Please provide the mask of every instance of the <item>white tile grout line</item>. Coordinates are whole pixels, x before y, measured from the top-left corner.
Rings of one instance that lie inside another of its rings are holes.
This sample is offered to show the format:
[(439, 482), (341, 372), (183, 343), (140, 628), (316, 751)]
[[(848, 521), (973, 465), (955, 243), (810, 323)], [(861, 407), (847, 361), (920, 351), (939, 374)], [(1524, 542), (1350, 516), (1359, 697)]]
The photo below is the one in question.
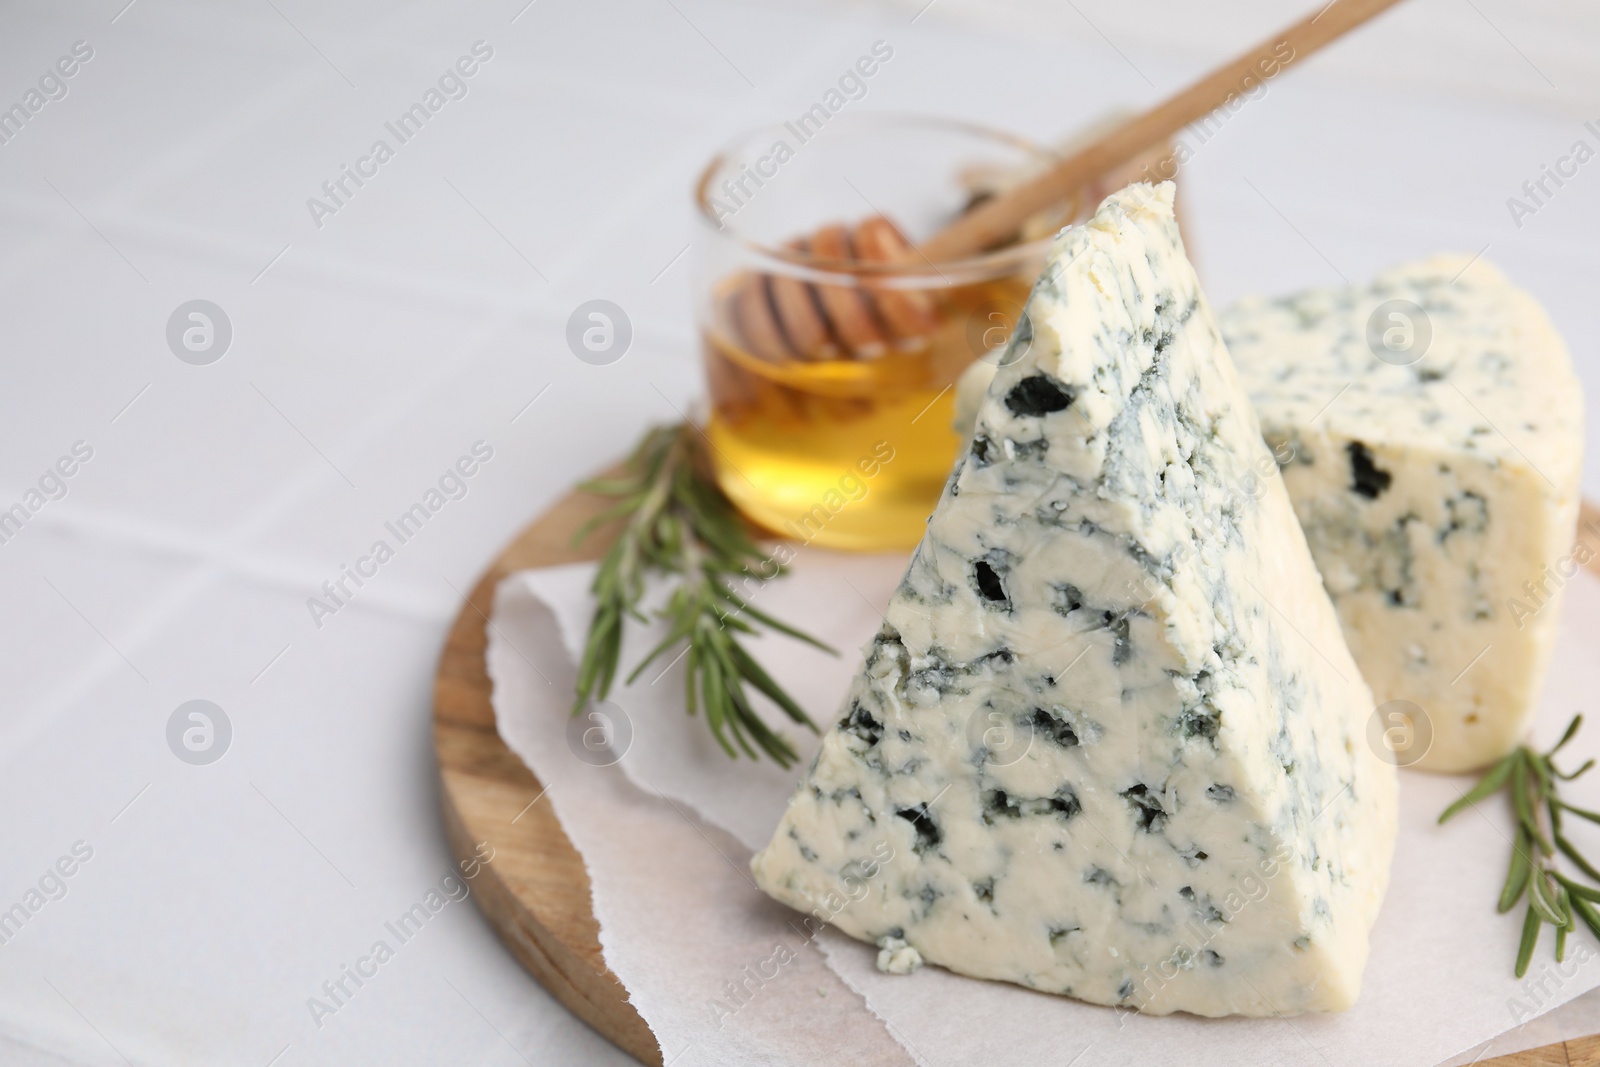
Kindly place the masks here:
[[(304, 97), (312, 98), (321, 90), (301, 75), (283, 78), (283, 83), (264, 88), (214, 127), (215, 138), (202, 137), (198, 132), (188, 138), (200, 155), (188, 158), (185, 173), (221, 149), (219, 141), (241, 136), (241, 127), (250, 125), (248, 118), (241, 122), (240, 111), (259, 101), (271, 103), (258, 117), (258, 123), (288, 114), (301, 102), (295, 93), (285, 91), (286, 85), (301, 81)], [(169, 239), (173, 229), (172, 220), (131, 214), (128, 205), (153, 189), (137, 175), (117, 188), (122, 195), (107, 197), (95, 206), (117, 220), (118, 228), (143, 230), (147, 239)], [(574, 263), (587, 265), (594, 256), (600, 254), (619, 226), (629, 225), (639, 189), (654, 197), (666, 183), (681, 184), (675, 179), (662, 179), (653, 183), (640, 183), (601, 223), (574, 246), (568, 258)], [(687, 121), (734, 131), (770, 118), (770, 108), (761, 111), (762, 118), (742, 116), (736, 113), (753, 110), (753, 106), (726, 109), (727, 115), (712, 105), (722, 98), (706, 94), (704, 98), (687, 99), (671, 109)], [(776, 91), (810, 83), (833, 57), (836, 40), (829, 36), (806, 50), (771, 87)], [(211, 252), (230, 235), (215, 231), (203, 231), (198, 236), (202, 248)], [(352, 263), (334, 263), (325, 268), (326, 277), (347, 277)], [(437, 279), (415, 277), (413, 288), (426, 293), (438, 291)], [(533, 301), (534, 310), (565, 315), (558, 301)], [(697, 146), (683, 150), (691, 168), (706, 152)], [(182, 148), (176, 148), (156, 161), (182, 159)], [(481, 297), (481, 287), (466, 285), (462, 294)], [(612, 83), (619, 91), (637, 88), (621, 80)], [(518, 71), (524, 78), (539, 69), (532, 65)], [(238, 256), (260, 260), (240, 246)], [(662, 166), (656, 173), (677, 173), (672, 166)], [(557, 281), (565, 280), (570, 272), (559, 271)], [(373, 47), (358, 53), (363, 58), (377, 47)], [(250, 249), (258, 253), (259, 245), (251, 241)], [(694, 145), (694, 138), (684, 138), (686, 144)], [(370, 261), (355, 266), (376, 266)], [(564, 85), (571, 79), (557, 78)]]
[[(588, 233), (552, 274), (552, 284), (557, 288), (590, 268), (597, 257), (609, 252), (616, 240), (636, 227), (638, 216), (658, 198), (675, 190), (681, 195), (686, 215), (692, 212), (687, 183), (680, 175), (695, 174), (711, 152), (694, 137), (681, 138), (684, 147), (663, 157), (654, 168), (658, 174), (674, 176), (639, 184), (620, 197), (598, 227)], [(716, 145), (749, 128), (770, 123), (778, 111), (765, 97), (771, 95), (781, 98), (798, 90), (809, 89), (820, 79), (823, 88), (837, 54), (838, 39), (831, 36), (808, 47), (783, 76), (771, 83), (769, 94), (722, 109), (686, 100), (680, 115), (696, 127), (715, 133)], [(870, 40), (871, 32), (863, 26), (860, 31), (864, 40)]]
[[(309, 455), (297, 474), (287, 477), (222, 537), (205, 540), (200, 562), (145, 608), (122, 632), (120, 645), (135, 650), (149, 642), (216, 581), (232, 572), (229, 563), (262, 556), (245, 548), (246, 543), (321, 489), (330, 476), (322, 462)], [(411, 389), (393, 396), (331, 446), (339, 454), (354, 454), (371, 447), (435, 395), (443, 384), (468, 374), (480, 358), (492, 351), (493, 342), (516, 325), (516, 315), (490, 318), (457, 348), (466, 358), (440, 358), (435, 371), (419, 379)], [(41, 695), (22, 713), (11, 718), (0, 732), (0, 763), (7, 761), (50, 727), (59, 715), (69, 713), (109, 674), (128, 661), (98, 650), (85, 669), (66, 672), (66, 680)], [(314, 589), (324, 575), (300, 589)], [(200, 544), (200, 539), (184, 534), (184, 538)], [(369, 606), (379, 600), (368, 597)]]
[[(210, 124), (191, 130), (189, 138), (147, 161), (142, 169), (136, 170), (96, 204), (97, 210), (120, 219), (123, 224), (141, 224), (134, 205), (149, 199), (175, 177), (193, 173), (270, 121), (294, 116), (296, 107), (311, 109), (318, 103), (322, 89), (298, 74), (289, 74), (261, 88), (246, 102)], [(641, 102), (641, 110), (649, 114), (676, 117), (688, 122), (710, 123), (724, 100), (719, 94), (683, 92), (664, 87)], [(523, 81), (567, 90), (609, 87), (613, 92), (638, 94), (637, 83), (599, 79), (575, 84), (572, 70), (552, 72), (530, 63), (516, 69), (516, 76)], [(143, 220), (152, 230), (171, 230), (176, 219), (143, 216)], [(7, 195), (25, 200), (27, 210), (36, 211), (47, 198), (21, 197), (14, 190)], [(297, 189), (285, 191), (286, 202), (293, 206), (304, 191)], [(752, 125), (770, 118), (770, 113), (757, 113), (742, 125)], [(229, 231), (203, 230), (217, 241), (230, 238)], [(364, 144), (365, 128), (351, 128), (357, 144)], [(431, 69), (416, 49), (419, 72)], [(682, 181), (662, 177), (658, 182), (682, 186)], [(737, 123), (725, 127), (730, 134), (743, 127)], [(251, 248), (259, 254), (261, 243), (252, 241)], [(654, 168), (652, 173), (664, 173), (668, 167)], [(710, 153), (696, 152), (697, 160)], [(598, 122), (605, 113), (595, 115)]]
[[(802, 61), (796, 63), (789, 75), (784, 81), (791, 83), (803, 80), (809, 73), (806, 63)], [(833, 43), (829, 41), (821, 43), (810, 51), (819, 56), (826, 53)], [(659, 189), (659, 184), (655, 186), (641, 186), (641, 195), (654, 195)], [(377, 287), (378, 291), (388, 293), (390, 288), (380, 283)], [(273, 260), (274, 263), (286, 252), (289, 246), (285, 246)], [(290, 105), (281, 105), (274, 113), (281, 113)], [(596, 244), (604, 244), (604, 239), (600, 239)], [(698, 149), (693, 152), (697, 157), (700, 153)], [(162, 225), (163, 230), (170, 228)]]
[[(278, 253), (278, 256), (282, 256), (282, 252), (281, 250), (279, 255)], [(285, 250), (286, 252), (286, 247)], [(270, 264), (269, 265), (270, 267)], [(259, 278), (259, 275), (258, 276)]]
[[(280, 116), (291, 111), (300, 101), (294, 98), (294, 94), (283, 92), (283, 84), (261, 88), (249, 103), (271, 101), (272, 105), (268, 115)], [(370, 45), (363, 39), (341, 37), (338, 42), (349, 53), (364, 59), (381, 48), (392, 48), (393, 40), (377, 38)], [(224, 131), (239, 137), (245, 136), (248, 122), (241, 123), (237, 109), (218, 121)], [(303, 95), (310, 97), (321, 91), (303, 70), (283, 78), (284, 83), (300, 82), (305, 91)], [(216, 139), (197, 135), (189, 139), (204, 152), (213, 152), (222, 150)], [(703, 100), (700, 104), (687, 103), (680, 109), (687, 115), (709, 111)], [(881, 21), (862, 26), (863, 31), (887, 27), (896, 23), (886, 18)], [(796, 71), (801, 69), (797, 60), (795, 67), (785, 72), (784, 87), (788, 87)], [(525, 70), (519, 67), (518, 74), (526, 77), (531, 72), (536, 74), (538, 69), (530, 66)], [(619, 79), (614, 84), (620, 87), (631, 87), (631, 83)], [(409, 25), (397, 21), (396, 29), (403, 31)], [(556, 77), (563, 81), (570, 81), (563, 72)], [(706, 101), (715, 99), (707, 94), (703, 94)], [(272, 22), (267, 15), (262, 24)], [(421, 49), (406, 45), (421, 54)]]
[[(243, 550), (229, 545), (219, 546), (217, 540), (182, 527), (131, 519), (118, 512), (78, 508), (56, 514), (40, 513), (29, 526), (58, 531), (80, 538), (146, 551), (159, 558), (185, 557), (191, 567), (214, 565), (218, 574), (275, 592), (302, 593), (316, 590), (329, 575), (326, 569), (308, 558), (276, 554), (269, 548)], [(422, 605), (446, 602), (428, 591), (428, 583), (399, 578), (364, 592), (352, 609), (375, 608), (426, 621), (433, 621), (437, 615)]]
[[(48, 725), (56, 713), (70, 708), (118, 662), (101, 653), (99, 663), (88, 671), (74, 673), (73, 681), (44, 695), (12, 729), (0, 737), (0, 755), (16, 750)], [(152, 633), (180, 611), (225, 569), (215, 553), (208, 553), (204, 563), (135, 620), (130, 646), (144, 643)], [(245, 517), (224, 540), (235, 543), (272, 522), (279, 514), (289, 511), (297, 500), (310, 496), (322, 479), (315, 469), (286, 480), (264, 505)], [(380, 410), (344, 438), (361, 442), (425, 403), (431, 380), (411, 391), (400, 405), (390, 405), (393, 417), (386, 419)], [(497, 336), (512, 328), (522, 312), (500, 315), (480, 336), (480, 350)], [(170, 231), (171, 226), (151, 219), (151, 227), (158, 235)], [(380, 294), (393, 297), (393, 286), (376, 285)], [(200, 242), (205, 251), (216, 251), (216, 242), (209, 240)], [(48, 236), (42, 242), (46, 247), (59, 244), (58, 237)], [(270, 111), (280, 113), (288, 106), (277, 102)], [(228, 116), (230, 124), (238, 119), (237, 109)], [(448, 380), (449, 373), (429, 377)], [(263, 90), (262, 96), (279, 95)]]

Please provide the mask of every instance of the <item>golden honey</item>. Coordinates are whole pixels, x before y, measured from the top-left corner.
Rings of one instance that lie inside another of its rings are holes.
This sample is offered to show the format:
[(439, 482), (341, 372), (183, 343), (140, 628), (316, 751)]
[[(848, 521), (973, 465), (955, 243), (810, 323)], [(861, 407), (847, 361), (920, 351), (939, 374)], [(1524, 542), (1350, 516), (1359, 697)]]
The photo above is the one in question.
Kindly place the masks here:
[(961, 442), (953, 428), (955, 378), (976, 358), (1005, 340), (1016, 321), (1033, 278), (1013, 276), (933, 289), (938, 323), (928, 335), (901, 341), (871, 359), (846, 354), (816, 360), (762, 358), (742, 343), (727, 311), (727, 295), (747, 278), (736, 274), (721, 285), (703, 336), (711, 405), (707, 431), (719, 486), (745, 515), (780, 535), (809, 544), (856, 551), (909, 549), (916, 544), (947, 479)]

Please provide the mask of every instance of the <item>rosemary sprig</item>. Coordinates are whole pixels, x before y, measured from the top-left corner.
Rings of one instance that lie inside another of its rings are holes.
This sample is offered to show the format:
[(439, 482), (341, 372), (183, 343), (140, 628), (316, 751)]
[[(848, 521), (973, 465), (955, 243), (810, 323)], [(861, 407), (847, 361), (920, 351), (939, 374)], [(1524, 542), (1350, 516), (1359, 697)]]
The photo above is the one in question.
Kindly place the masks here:
[(1555, 927), (1555, 955), (1558, 962), (1564, 961), (1567, 937), (1580, 920), (1600, 940), (1600, 889), (1582, 883), (1559, 871), (1556, 854), (1562, 855), (1588, 879), (1600, 883), (1600, 871), (1586, 859), (1563, 833), (1563, 812), (1600, 824), (1600, 814), (1567, 804), (1558, 795), (1557, 782), (1574, 780), (1596, 765), (1592, 758), (1568, 775), (1561, 772), (1553, 763), (1553, 756), (1573, 738), (1583, 722), (1581, 714), (1574, 717), (1558, 743), (1542, 755), (1523, 745), (1488, 770), (1477, 785), (1445, 810), (1438, 819), (1441, 824), (1463, 810), (1505, 788), (1509, 788), (1516, 821), (1511, 859), (1497, 908), (1502, 914), (1512, 909), (1526, 892), (1528, 903), (1514, 972), (1519, 979), (1525, 975), (1544, 924)]
[(679, 645), (686, 644), (686, 707), (691, 716), (701, 707), (716, 741), (732, 759), (741, 751), (755, 760), (757, 748), (785, 768), (797, 757), (788, 740), (771, 729), (756, 711), (748, 687), (766, 696), (794, 722), (818, 732), (814, 722), (749, 653), (738, 638), (763, 626), (833, 653), (830, 647), (756, 609), (730, 587), (729, 580), (757, 568), (765, 581), (785, 572), (780, 563), (765, 556), (747, 533), (735, 510), (709, 475), (698, 430), (688, 422), (652, 428), (635, 448), (621, 477), (588, 481), (581, 488), (619, 499), (582, 526), (574, 538), (575, 545), (602, 523), (626, 516), (627, 523), (604, 558), (591, 587), (596, 603), (577, 680), (574, 715), (592, 699), (605, 699), (617, 674), (624, 623), (628, 617), (648, 621), (639, 608), (648, 571), (678, 576), (678, 583), (658, 615), (669, 622), (668, 633), (627, 676), (630, 683), (648, 666)]

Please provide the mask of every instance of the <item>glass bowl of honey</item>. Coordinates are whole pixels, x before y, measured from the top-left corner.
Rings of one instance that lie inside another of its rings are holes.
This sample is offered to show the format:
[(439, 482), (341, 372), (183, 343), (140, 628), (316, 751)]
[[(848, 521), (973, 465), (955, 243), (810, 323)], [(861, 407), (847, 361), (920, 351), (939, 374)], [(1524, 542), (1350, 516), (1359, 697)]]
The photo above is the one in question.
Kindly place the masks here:
[[(962, 444), (953, 424), (955, 379), (977, 358), (994, 359), (1014, 328), (1050, 241), (1035, 232), (1004, 248), (950, 262), (930, 262), (916, 246), (984, 198), (1055, 160), (1055, 153), (1008, 134), (944, 118), (830, 111), (821, 104), (797, 120), (756, 130), (735, 139), (707, 165), (696, 187), (698, 218), (693, 286), (710, 396), (706, 434), (718, 484), (747, 517), (781, 536), (818, 546), (859, 551), (907, 549), (916, 544)], [(1077, 211), (1065, 205), (1047, 234)]]

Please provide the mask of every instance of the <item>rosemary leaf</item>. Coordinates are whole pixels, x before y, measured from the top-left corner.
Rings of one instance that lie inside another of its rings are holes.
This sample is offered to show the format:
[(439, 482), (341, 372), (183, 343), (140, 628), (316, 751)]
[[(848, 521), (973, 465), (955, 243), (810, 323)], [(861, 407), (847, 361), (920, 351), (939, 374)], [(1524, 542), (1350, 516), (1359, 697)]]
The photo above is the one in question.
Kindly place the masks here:
[(715, 657), (707, 655), (702, 665), (701, 678), (702, 699), (706, 709), (707, 719), (714, 737), (730, 758), (737, 758), (737, 754), (725, 734), (726, 713), (725, 708), (726, 694)]
[[(632, 496), (614, 504), (593, 516), (580, 526), (574, 538), (575, 542), (581, 542), (596, 528), (605, 523), (629, 513), (638, 507), (641, 501), (638, 496)], [(590, 489), (591, 485), (586, 485), (581, 488)]]
[(712, 736), (729, 757), (765, 755), (786, 768), (798, 757), (790, 741), (770, 728), (752, 702), (746, 685), (770, 701), (790, 720), (818, 733), (817, 725), (740, 643), (739, 638), (770, 630), (837, 654), (822, 642), (758, 610), (729, 585), (758, 573), (764, 582), (784, 573), (784, 567), (767, 558), (709, 472), (703, 433), (689, 422), (650, 429), (636, 445), (620, 475), (583, 482), (585, 490), (617, 499), (577, 529), (575, 545), (606, 523), (621, 521), (622, 527), (598, 567), (591, 588), (595, 605), (575, 688), (573, 713), (609, 694), (618, 674), (624, 627), (629, 618), (647, 622), (643, 605), (648, 575), (663, 575), (674, 583), (666, 605), (656, 613), (667, 622), (667, 633), (626, 676), (631, 683), (650, 665), (685, 647), (667, 666), (683, 661), (686, 712), (693, 717), (702, 707)]
[(755, 687), (780, 706), (793, 721), (801, 723), (806, 721), (805, 713), (794, 702), (754, 659), (738, 645), (730, 642), (729, 651), (736, 665)]
[(1566, 837), (1557, 833), (1555, 840), (1557, 846), (1560, 850), (1584, 875), (1593, 880), (1600, 881), (1600, 872), (1582, 856)]
[(1542, 921), (1534, 907), (1530, 904), (1526, 914), (1515, 969), (1515, 976), (1520, 979), (1525, 975), (1537, 942)]
[[(744, 699), (744, 695), (735, 678), (724, 669), (722, 673), (727, 682), (727, 688), (720, 696), (727, 704), (727, 721), (730, 732), (742, 750), (752, 759), (757, 758), (746, 736), (749, 726), (749, 720), (753, 717)], [(780, 760), (786, 766), (787, 762)]]
[(675, 595), (673, 604), (668, 607), (672, 623), (666, 636), (645, 655), (626, 679), (627, 684), (632, 684), (646, 668), (668, 650), (688, 636), (693, 621), (683, 618), (683, 604), (678, 602), (679, 598)]
[(1582, 897), (1572, 896), (1570, 902), (1574, 911), (1590, 930), (1596, 938), (1600, 940), (1600, 916), (1590, 901)]
[(821, 650), (837, 655), (837, 650), (813, 637), (791, 627), (758, 610), (731, 592), (723, 590), (723, 598), (734, 606), (737, 611), (753, 618), (772, 629), (812, 645)]
[(1515, 754), (1515, 761), (1512, 768), (1511, 791), (1514, 812), (1520, 824), (1528, 830), (1531, 837), (1535, 829), (1528, 799), (1527, 785), (1528, 771), (1528, 764), (1524, 753), (1520, 750)]
[(1579, 817), (1596, 823), (1600, 823), (1600, 813), (1588, 810), (1571, 805), (1559, 800), (1554, 801), (1560, 808), (1573, 814)]
[(1582, 713), (1575, 715), (1559, 741), (1544, 754), (1546, 759), (1554, 755), (1570, 741), (1578, 731), (1582, 722)]
[(1522, 896), (1528, 884), (1532, 867), (1531, 859), (1532, 843), (1525, 831), (1519, 824), (1516, 829), (1514, 843), (1508, 873), (1498, 904), (1498, 912), (1504, 913), (1510, 910)]
[(1511, 773), (1520, 753), (1514, 752), (1503, 759), (1490, 770), (1476, 786), (1447, 808), (1438, 818), (1438, 823), (1442, 824), (1466, 808), (1486, 798), (1503, 787)]
[(1540, 927), (1547, 922), (1555, 928), (1555, 955), (1558, 962), (1565, 960), (1568, 935), (1582, 922), (1600, 940), (1600, 887), (1585, 884), (1559, 870), (1561, 859), (1571, 863), (1585, 878), (1600, 884), (1600, 869), (1588, 861), (1563, 831), (1563, 811), (1600, 824), (1600, 813), (1578, 808), (1563, 801), (1558, 794), (1559, 783), (1569, 781), (1591, 768), (1596, 761), (1590, 759), (1571, 774), (1563, 774), (1551, 758), (1574, 738), (1583, 719), (1576, 715), (1558, 743), (1543, 755), (1522, 745), (1490, 768), (1470, 791), (1446, 808), (1439, 818), (1440, 824), (1505, 787), (1509, 789), (1514, 820), (1512, 854), (1497, 906), (1502, 914), (1512, 909), (1526, 893), (1528, 901), (1514, 973), (1520, 978), (1526, 973), (1538, 941)]
[(1562, 774), (1551, 765), (1552, 773), (1557, 777), (1565, 781), (1571, 781), (1581, 776), (1591, 769), (1596, 765), (1596, 760), (1591, 758), (1584, 763), (1575, 771), (1570, 774)]
[(1556, 902), (1545, 873), (1541, 870), (1533, 873), (1529, 883), (1529, 893), (1530, 905), (1542, 921), (1558, 926), (1564, 924), (1565, 919)]
[(685, 685), (685, 695), (686, 711), (691, 717), (696, 715), (697, 705), (695, 682), (697, 675), (699, 660), (699, 652), (691, 645), (686, 656)]
[(758, 746), (772, 758), (778, 759), (780, 751), (785, 759), (792, 760), (794, 755), (787, 741), (772, 731), (765, 721), (753, 713), (744, 694), (741, 692), (738, 699), (742, 706), (745, 726)]
[(1565, 888), (1558, 883), (1556, 887), (1556, 899), (1557, 909), (1563, 920), (1561, 924), (1557, 926), (1555, 941), (1555, 955), (1558, 963), (1564, 962), (1565, 958), (1567, 936), (1576, 927), (1571, 911), (1569, 899)]
[(1537, 786), (1540, 796), (1548, 792), (1550, 787), (1551, 773), (1546, 757), (1528, 753), (1526, 759), (1530, 770), (1538, 780)]
[(1512, 770), (1512, 797), (1514, 810), (1521, 825), (1526, 829), (1528, 834), (1538, 845), (1542, 853), (1547, 856), (1552, 855), (1553, 849), (1534, 817), (1532, 805), (1529, 798), (1528, 778), (1533, 759), (1525, 750), (1519, 750), (1518, 759)]
[(1600, 889), (1583, 885), (1557, 872), (1556, 877), (1572, 899), (1593, 902), (1600, 902)]

